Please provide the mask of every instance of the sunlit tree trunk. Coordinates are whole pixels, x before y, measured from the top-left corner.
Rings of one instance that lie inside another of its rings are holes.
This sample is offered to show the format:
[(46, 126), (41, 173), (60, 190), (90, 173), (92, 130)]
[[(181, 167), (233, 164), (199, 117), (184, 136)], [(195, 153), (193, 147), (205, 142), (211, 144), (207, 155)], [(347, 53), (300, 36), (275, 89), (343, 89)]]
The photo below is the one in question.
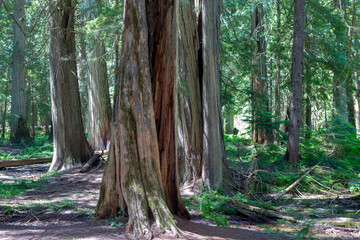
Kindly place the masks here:
[[(76, 38), (77, 44), (79, 46), (78, 53), (77, 63), (79, 87), (82, 116), (85, 130), (85, 132), (88, 131), (89, 123), (89, 105), (88, 100), (89, 96), (88, 85), (89, 87), (88, 70), (87, 58), (86, 47), (86, 35), (83, 33), (78, 35), (80, 37)], [(85, 28), (86, 20), (85, 11), (84, 6), (81, 10), (81, 18), (78, 24), (79, 28)]]
[(151, 3), (144, 0), (127, 0), (125, 6), (124, 31), (123, 29), (120, 73), (119, 86), (115, 108), (115, 114), (112, 133), (111, 152), (109, 162), (105, 170), (96, 214), (101, 217), (121, 209), (125, 210), (129, 215), (128, 230), (134, 233), (136, 237), (150, 237), (151, 233), (149, 217), (149, 212), (154, 217), (158, 227), (178, 233), (172, 213), (188, 217), (188, 214), (181, 200), (178, 189), (176, 170), (176, 122), (175, 116), (177, 85), (176, 87), (177, 67), (176, 41), (178, 37), (176, 29), (177, 23), (177, 1), (155, 1)]
[[(100, 150), (104, 150), (108, 148), (111, 133), (110, 128), (111, 112), (111, 108), (107, 75), (107, 66), (104, 58), (105, 54), (105, 47), (103, 42), (100, 37), (100, 34), (96, 30), (90, 33), (90, 43), (87, 45), (88, 49), (88, 53), (89, 81), (89, 123), (88, 136), (89, 142), (93, 149)], [(87, 21), (90, 21), (97, 17), (98, 8), (100, 4), (100, 0), (85, 0), (85, 7), (87, 10)]]
[(177, 129), (177, 145), (179, 178), (180, 182), (186, 183), (201, 177), (202, 132), (202, 119), (200, 79), (198, 67), (198, 61), (199, 41), (194, 0), (187, 2), (180, 1), (179, 4), (179, 59), (178, 82), (178, 88)]
[(305, 17), (305, 0), (295, 0), (294, 16), (293, 39), (292, 61), (291, 74), (291, 82), (290, 105), (289, 132), (287, 150), (285, 158), (291, 163), (298, 162), (300, 158), (299, 151), (300, 123), (301, 106), (302, 92), (302, 85), (303, 63), (303, 53)]
[(225, 180), (228, 174), (227, 163), (226, 163), (223, 131), (220, 104), (220, 82), (219, 59), (219, 43), (220, 21), (220, 9), (221, 1), (217, 0), (203, 0), (201, 3), (201, 21), (201, 34), (202, 64), (202, 100), (204, 132), (203, 135), (203, 151), (202, 180), (204, 185), (212, 189), (218, 189), (226, 185)]
[(6, 126), (7, 114), (8, 108), (7, 110), (8, 103), (9, 87), (10, 81), (9, 83), (10, 77), (10, 70), (8, 70), (7, 73), (7, 82), (5, 84), (5, 90), (4, 94), (7, 96), (4, 99), (3, 115), (2, 118), (2, 132), (1, 137), (4, 138), (5, 136)]
[(360, 103), (359, 99), (360, 99), (359, 77), (357, 72), (354, 73), (355, 91), (355, 117), (357, 130), (357, 134), (360, 134)]
[(50, 17), (50, 74), (52, 112), (54, 153), (50, 171), (58, 171), (85, 162), (92, 156), (93, 152), (85, 137), (81, 113), (80, 99), (78, 85), (75, 44), (74, 19), (75, 6), (75, 1), (65, 0), (55, 1), (50, 8), (51, 13)]
[(26, 46), (25, 42), (26, 20), (25, 0), (15, 0), (14, 11), (13, 16), (16, 22), (13, 23), (14, 27), (13, 49), (12, 60), (12, 74), (11, 103), (11, 141), (16, 142), (30, 141), (30, 135), (26, 120), (26, 91), (25, 68), (25, 56)]

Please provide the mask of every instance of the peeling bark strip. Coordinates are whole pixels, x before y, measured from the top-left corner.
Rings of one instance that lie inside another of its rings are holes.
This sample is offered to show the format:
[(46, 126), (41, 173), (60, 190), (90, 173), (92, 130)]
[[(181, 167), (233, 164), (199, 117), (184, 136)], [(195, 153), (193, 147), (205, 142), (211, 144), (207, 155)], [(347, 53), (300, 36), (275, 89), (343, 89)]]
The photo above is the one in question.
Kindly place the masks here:
[[(176, 174), (175, 128), (176, 60), (175, 47), (176, 1), (164, 1), (127, 0), (125, 4), (125, 16), (122, 43), (120, 75), (118, 96), (116, 100), (110, 155), (105, 171), (96, 213), (99, 217), (116, 212), (120, 209), (127, 212), (129, 216), (128, 229), (137, 237), (151, 237), (151, 232), (149, 218), (150, 211), (160, 229), (170, 230), (178, 235), (178, 231), (173, 218), (171, 212), (182, 215), (187, 213), (179, 195)], [(110, 205), (114, 204), (116, 208)]]
[(74, 19), (75, 4), (70, 0), (60, 0), (53, 3), (50, 7), (50, 75), (51, 91), (52, 115), (54, 140), (54, 153), (50, 171), (56, 171), (64, 169), (80, 163), (85, 163), (92, 156), (93, 152), (85, 137), (81, 113), (80, 99), (78, 87), (75, 44)]

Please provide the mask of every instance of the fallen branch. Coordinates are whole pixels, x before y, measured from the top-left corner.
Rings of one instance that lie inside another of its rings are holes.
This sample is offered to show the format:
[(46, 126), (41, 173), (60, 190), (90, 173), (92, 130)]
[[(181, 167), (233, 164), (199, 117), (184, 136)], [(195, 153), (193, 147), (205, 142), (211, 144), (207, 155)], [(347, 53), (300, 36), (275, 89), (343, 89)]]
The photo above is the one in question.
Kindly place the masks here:
[(1, 160), (0, 163), (0, 168), (5, 167), (13, 167), (20, 166), (37, 164), (48, 163), (52, 161), (52, 157), (48, 157), (44, 158), (39, 158), (21, 159), (5, 160)]
[(100, 153), (94, 153), (93, 155), (88, 161), (81, 169), (80, 172), (83, 173), (87, 172), (92, 165), (93, 165), (96, 160), (101, 160), (102, 155), (103, 157), (104, 152)]
[(276, 195), (274, 198), (275, 201), (279, 200), (281, 198), (287, 193), (299, 184), (309, 173), (319, 165), (319, 163), (318, 163), (307, 171), (299, 178), (292, 184), (283, 191)]
[(295, 220), (293, 217), (285, 215), (281, 213), (275, 211), (262, 208), (239, 202), (240, 201), (233, 201), (232, 203), (236, 208), (236, 209), (238, 212), (248, 216), (249, 212), (249, 211), (258, 214), (271, 218), (276, 218), (283, 219), (289, 221), (296, 222), (296, 218)]

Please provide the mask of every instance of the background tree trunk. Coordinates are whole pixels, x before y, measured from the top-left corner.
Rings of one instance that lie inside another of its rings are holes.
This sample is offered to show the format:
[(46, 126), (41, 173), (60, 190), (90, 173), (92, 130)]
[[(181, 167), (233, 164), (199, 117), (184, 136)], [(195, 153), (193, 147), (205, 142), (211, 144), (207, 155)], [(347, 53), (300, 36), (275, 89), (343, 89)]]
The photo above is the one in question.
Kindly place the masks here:
[(348, 122), (348, 118), (346, 92), (346, 85), (344, 79), (343, 81), (341, 75), (338, 71), (334, 70), (333, 89), (333, 101), (334, 109), (333, 116), (338, 119), (342, 122), (346, 123)]
[(288, 144), (285, 158), (290, 162), (294, 163), (298, 161), (300, 157), (299, 152), (300, 123), (302, 91), (303, 58), (304, 29), (305, 17), (305, 0), (295, 0), (294, 28), (293, 43), (292, 63), (291, 72), (291, 82), (290, 105), (289, 130)]
[(92, 156), (93, 152), (85, 137), (81, 113), (80, 97), (79, 95), (77, 73), (75, 45), (74, 20), (75, 5), (73, 1), (63, 0), (55, 2), (50, 8), (50, 71), (51, 93), (54, 148), (53, 160), (49, 171), (58, 171), (85, 162)]
[(252, 4), (251, 22), (251, 26), (252, 35), (256, 44), (254, 50), (252, 80), (252, 95), (253, 133), (253, 141), (257, 143), (263, 144), (266, 142), (268, 133), (265, 127), (265, 123), (269, 121), (264, 116), (268, 110), (267, 87), (267, 82), (266, 53), (266, 47), (264, 31), (264, 24), (263, 5), (257, 2)]
[(179, 178), (180, 182), (189, 182), (201, 177), (201, 173), (202, 163), (201, 159), (202, 151), (202, 123), (201, 94), (199, 73), (198, 66), (198, 59), (199, 41), (194, 2), (193, 0), (188, 3), (180, 0), (179, 7), (179, 50), (178, 91), (177, 126), (177, 141), (178, 165)]
[(26, 91), (25, 68), (25, 55), (26, 47), (25, 42), (26, 38), (24, 34), (26, 30), (26, 19), (25, 0), (15, 0), (14, 11), (14, 18), (17, 23), (14, 22), (14, 30), (12, 64), (12, 73), (11, 106), (11, 141), (16, 142), (30, 141), (30, 134), (27, 126), (26, 119)]
[[(87, 45), (89, 51), (87, 55), (88, 56), (89, 78), (89, 123), (88, 136), (89, 142), (92, 148), (98, 150), (104, 150), (108, 148), (111, 135), (110, 127), (111, 113), (111, 108), (107, 75), (107, 66), (104, 58), (105, 52), (105, 47), (96, 29), (91, 34), (90, 39), (90, 44)], [(85, 7), (87, 11), (87, 21), (90, 21), (96, 18), (99, 5), (100, 5), (100, 0), (85, 0)]]
[(350, 124), (355, 127), (356, 127), (355, 116), (354, 100), (353, 93), (353, 88), (352, 84), (353, 80), (350, 76), (346, 82), (346, 89), (347, 107), (348, 119)]
[(357, 131), (357, 134), (360, 134), (360, 100), (359, 102), (360, 96), (360, 92), (359, 94), (360, 89), (359, 84), (359, 80), (358, 73), (356, 72), (354, 73), (355, 91), (355, 110), (356, 108), (355, 115)]
[(204, 132), (203, 137), (203, 158), (202, 179), (205, 186), (212, 189), (219, 189), (225, 185), (225, 180), (228, 170), (225, 155), (224, 139), (221, 115), (220, 102), (220, 93), (219, 48), (220, 14), (220, 7), (221, 1), (217, 0), (205, 0), (201, 2), (201, 21), (201, 28), (202, 36), (201, 40), (202, 58), (202, 99)]

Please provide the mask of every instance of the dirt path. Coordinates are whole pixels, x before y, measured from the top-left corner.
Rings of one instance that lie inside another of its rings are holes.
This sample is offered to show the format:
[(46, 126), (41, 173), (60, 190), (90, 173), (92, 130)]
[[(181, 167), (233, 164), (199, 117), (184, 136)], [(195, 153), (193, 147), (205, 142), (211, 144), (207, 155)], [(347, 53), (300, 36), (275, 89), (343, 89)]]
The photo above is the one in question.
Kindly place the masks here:
[[(39, 184), (34, 186), (35, 189), (15, 197), (0, 199), (0, 239), (133, 239), (133, 237), (125, 233), (125, 227), (126, 219), (93, 220), (93, 213), (96, 206), (102, 174), (102, 170), (97, 170), (83, 175), (76, 170), (71, 171), (57, 175), (47, 177)], [(236, 228), (222, 227), (217, 227), (212, 225), (208, 222), (201, 220), (186, 221), (181, 219), (177, 219), (178, 225), (184, 234), (179, 239), (260, 239), (269, 240), (292, 239), (282, 236), (278, 236), (259, 232)], [(45, 163), (44, 165), (28, 166), (13, 168), (9, 168), (0, 172), (0, 180), (4, 183), (9, 183), (15, 180), (35, 180), (45, 173), (48, 167)], [(174, 239), (175, 237), (169, 233), (163, 233), (154, 239)]]

